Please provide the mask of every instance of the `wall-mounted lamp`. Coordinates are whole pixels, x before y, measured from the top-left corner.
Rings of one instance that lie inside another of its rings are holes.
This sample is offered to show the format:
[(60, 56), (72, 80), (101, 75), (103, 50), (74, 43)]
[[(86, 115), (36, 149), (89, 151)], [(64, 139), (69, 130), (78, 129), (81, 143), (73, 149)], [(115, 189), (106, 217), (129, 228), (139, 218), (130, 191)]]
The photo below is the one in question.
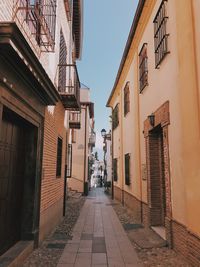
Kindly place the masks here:
[(155, 116), (152, 112), (152, 114), (148, 116), (148, 120), (149, 120), (151, 126), (154, 127), (155, 121)]

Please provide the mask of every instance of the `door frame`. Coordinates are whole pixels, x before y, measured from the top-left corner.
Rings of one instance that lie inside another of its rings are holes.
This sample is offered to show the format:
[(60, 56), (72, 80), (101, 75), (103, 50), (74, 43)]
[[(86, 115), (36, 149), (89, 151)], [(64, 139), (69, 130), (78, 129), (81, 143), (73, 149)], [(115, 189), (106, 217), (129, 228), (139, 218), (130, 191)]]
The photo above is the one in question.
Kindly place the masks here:
[(172, 245), (172, 235), (171, 226), (172, 215), (171, 192), (171, 186), (170, 169), (169, 146), (168, 129), (170, 122), (169, 101), (167, 101), (162, 105), (153, 113), (154, 117), (154, 125), (152, 126), (148, 117), (144, 122), (144, 133), (146, 153), (147, 178), (147, 189), (148, 211), (148, 225), (151, 226), (152, 224), (152, 220), (153, 212), (151, 202), (151, 187), (150, 164), (150, 143), (151, 131), (155, 128), (160, 125), (162, 129), (163, 135), (164, 162), (164, 172), (166, 200), (166, 213), (165, 220), (166, 234), (166, 238), (170, 246)]

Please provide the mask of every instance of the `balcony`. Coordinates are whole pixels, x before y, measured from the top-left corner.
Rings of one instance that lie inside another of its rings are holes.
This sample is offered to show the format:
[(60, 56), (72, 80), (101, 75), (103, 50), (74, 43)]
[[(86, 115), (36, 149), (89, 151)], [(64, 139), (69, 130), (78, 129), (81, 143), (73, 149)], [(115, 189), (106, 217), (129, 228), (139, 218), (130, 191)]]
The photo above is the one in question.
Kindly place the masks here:
[(82, 113), (78, 112), (71, 111), (69, 114), (69, 128), (72, 129), (80, 129), (81, 127), (81, 114)]
[(66, 110), (75, 110), (79, 111), (80, 109), (80, 83), (78, 75), (78, 73), (76, 65), (66, 64), (59, 64), (58, 67), (59, 67), (58, 84), (58, 91), (61, 97), (62, 102)]
[(17, 23), (23, 29), (29, 40), (34, 46), (33, 40), (34, 38), (39, 48), (40, 46), (41, 51), (48, 52), (54, 51), (55, 39), (56, 12), (56, 0), (16, 0), (13, 9), (13, 21)]
[(95, 132), (92, 132), (89, 137), (89, 145), (93, 147), (95, 147), (96, 140), (96, 136)]

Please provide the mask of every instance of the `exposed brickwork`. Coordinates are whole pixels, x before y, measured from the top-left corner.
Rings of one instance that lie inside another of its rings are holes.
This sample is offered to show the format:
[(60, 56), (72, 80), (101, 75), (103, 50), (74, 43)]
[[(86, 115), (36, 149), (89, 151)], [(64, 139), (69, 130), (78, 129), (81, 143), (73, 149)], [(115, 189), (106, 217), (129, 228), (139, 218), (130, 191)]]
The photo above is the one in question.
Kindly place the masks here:
[[(169, 109), (169, 102), (167, 101), (159, 108), (154, 112), (155, 122), (153, 126), (150, 123), (148, 119), (144, 122), (144, 132), (146, 148), (146, 156), (148, 177), (147, 184), (148, 203), (149, 211), (145, 214), (148, 215), (145, 220), (149, 219), (149, 225), (164, 225), (168, 228), (170, 224), (166, 222), (166, 217), (168, 218), (167, 222), (170, 221), (171, 215), (171, 194), (170, 185), (169, 158), (168, 135), (168, 126), (170, 122)], [(170, 234), (167, 234), (168, 242), (171, 243)], [(170, 228), (167, 230), (171, 231)]]
[(173, 248), (178, 252), (183, 255), (185, 259), (191, 263), (194, 267), (200, 266), (200, 239), (186, 229), (186, 227), (179, 223), (175, 221), (172, 222), (173, 243)]
[(133, 213), (134, 218), (137, 223), (141, 223), (141, 201), (140, 201), (135, 197), (129, 193), (125, 191), (124, 192), (124, 205), (130, 209)]
[(142, 203), (142, 223), (145, 227), (149, 227), (150, 226), (149, 221), (150, 223), (149, 214), (149, 208), (147, 204), (143, 202)]
[[(62, 205), (63, 194), (64, 178), (65, 163), (66, 149), (66, 130), (64, 124), (65, 111), (60, 101), (50, 112), (47, 108), (45, 112), (44, 133), (44, 140), (43, 159), (42, 172), (43, 172), (42, 176), (41, 199), (41, 221), (45, 221), (42, 217), (46, 212), (47, 209), (53, 209), (55, 214), (55, 205), (58, 201)], [(58, 136), (62, 138), (63, 142), (62, 149), (62, 168), (61, 177), (56, 177), (57, 148), (57, 142)], [(62, 213), (62, 208), (57, 205), (57, 209), (59, 209), (59, 212)], [(59, 220), (59, 215), (57, 219)]]
[(122, 191), (119, 187), (115, 186), (114, 187), (114, 198), (119, 201), (121, 202), (122, 200)]

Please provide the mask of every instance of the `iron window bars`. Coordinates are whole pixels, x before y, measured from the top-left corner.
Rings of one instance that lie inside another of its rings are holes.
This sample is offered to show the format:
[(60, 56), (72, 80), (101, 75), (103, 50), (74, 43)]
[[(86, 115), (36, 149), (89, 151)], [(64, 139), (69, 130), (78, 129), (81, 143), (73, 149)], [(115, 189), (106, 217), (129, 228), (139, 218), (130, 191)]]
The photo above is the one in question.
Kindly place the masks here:
[(56, 173), (56, 177), (60, 177), (61, 176), (62, 164), (62, 140), (59, 136), (58, 138), (57, 143), (57, 158)]
[(54, 50), (55, 40), (55, 36), (56, 14), (56, 0), (16, 0), (13, 9), (13, 20), (15, 21), (17, 20), (26, 32), (26, 28), (25, 24), (27, 25), (31, 33), (31, 36), (34, 36), (38, 45), (40, 46), (42, 51), (46, 51), (49, 52)]
[(124, 117), (130, 110), (130, 82), (127, 82), (124, 89)]
[(113, 158), (113, 180), (116, 181), (118, 180), (118, 161), (116, 157), (114, 160)]
[(147, 48), (147, 43), (144, 43), (139, 54), (139, 87), (140, 93), (142, 92), (144, 88), (148, 85), (148, 65)]
[(112, 115), (112, 126), (113, 130), (118, 126), (119, 122), (119, 104), (117, 104), (113, 110)]
[(169, 52), (168, 47), (168, 38), (169, 34), (167, 34), (167, 32), (166, 27), (168, 18), (166, 8), (166, 4), (168, 0), (163, 0), (160, 6), (153, 22), (154, 24), (154, 35), (155, 55), (155, 67), (158, 68), (162, 61)]
[(126, 185), (130, 185), (130, 154), (128, 153), (129, 154), (125, 154), (125, 183)]

